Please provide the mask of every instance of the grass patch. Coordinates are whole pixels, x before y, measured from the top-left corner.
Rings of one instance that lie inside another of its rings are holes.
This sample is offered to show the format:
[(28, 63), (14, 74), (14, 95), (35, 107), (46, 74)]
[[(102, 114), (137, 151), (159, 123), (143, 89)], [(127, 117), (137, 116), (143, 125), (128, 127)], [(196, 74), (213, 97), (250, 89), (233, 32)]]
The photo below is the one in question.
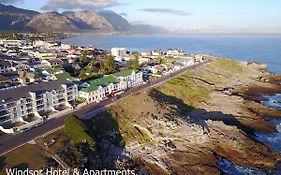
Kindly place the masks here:
[(211, 68), (210, 69), (218, 72), (218, 73), (220, 72), (215, 69), (217, 69), (222, 71), (222, 74), (233, 75), (235, 73), (240, 73), (244, 71), (243, 67), (240, 65), (238, 64), (240, 63), (233, 60), (227, 59), (221, 58), (223, 59), (218, 59), (213, 62), (213, 63), (208, 65), (207, 68)]
[(159, 91), (169, 96), (173, 96), (183, 100), (185, 104), (190, 105), (188, 106), (196, 107), (199, 102), (205, 101), (208, 97), (209, 93), (211, 93), (213, 89), (210, 87), (204, 84), (200, 83), (195, 83), (190, 77), (182, 76), (181, 77), (173, 79), (168, 82), (164, 85), (158, 88)]
[(144, 142), (146, 142), (153, 143), (153, 139), (151, 138), (149, 133), (146, 131), (145, 131), (139, 127), (137, 126), (135, 126), (135, 128), (141, 136)]
[(209, 93), (213, 92), (214, 88), (223, 84), (230, 78), (235, 74), (243, 72), (244, 68), (237, 62), (232, 60), (226, 59), (217, 59), (212, 63), (200, 69), (188, 72), (185, 74), (171, 80), (162, 86), (158, 88), (158, 92), (159, 91), (169, 96), (173, 96), (183, 100), (185, 104), (193, 107), (197, 107), (201, 102), (208, 100)]
[(74, 116), (70, 116), (65, 120), (65, 124), (64, 131), (67, 136), (76, 144), (81, 143), (88, 143), (90, 148), (93, 149), (94, 145), (94, 140), (88, 133), (87, 127), (78, 119)]

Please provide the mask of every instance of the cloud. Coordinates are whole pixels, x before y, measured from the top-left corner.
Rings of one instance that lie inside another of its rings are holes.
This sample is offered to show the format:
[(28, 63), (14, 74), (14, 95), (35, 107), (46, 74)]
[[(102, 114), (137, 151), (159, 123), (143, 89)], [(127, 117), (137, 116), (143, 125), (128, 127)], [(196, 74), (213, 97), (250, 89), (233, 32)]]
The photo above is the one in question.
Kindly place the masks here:
[(79, 9), (86, 9), (88, 10), (101, 9), (114, 6), (120, 4), (116, 1), (118, 0), (48, 0), (47, 4), (42, 7), (41, 9), (44, 10), (52, 10), (56, 11), (60, 9), (66, 10)]
[(174, 15), (183, 16), (191, 15), (192, 14), (184, 11), (172, 9), (158, 8), (146, 8), (144, 9), (140, 9), (140, 11), (142, 11), (154, 13), (162, 13)]
[(21, 1), (23, 0), (0, 0), (0, 3), (7, 4), (13, 4)]

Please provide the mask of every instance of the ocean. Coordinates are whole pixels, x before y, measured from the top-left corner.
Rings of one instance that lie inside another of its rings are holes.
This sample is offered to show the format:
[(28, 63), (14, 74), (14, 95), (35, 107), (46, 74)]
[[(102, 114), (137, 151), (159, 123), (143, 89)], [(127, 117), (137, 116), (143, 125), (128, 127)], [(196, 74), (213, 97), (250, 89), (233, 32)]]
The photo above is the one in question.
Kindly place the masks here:
[(114, 47), (124, 47), (128, 50), (133, 51), (142, 51), (156, 49), (160, 48), (164, 50), (171, 48), (179, 48), (183, 50), (187, 53), (202, 53), (216, 55), (214, 56), (226, 57), (241, 61), (257, 61), (268, 65), (268, 71), (272, 73), (281, 73), (281, 36), (177, 36), (155, 35), (94, 35), (96, 36), (87, 35), (64, 39), (62, 42), (65, 43), (80, 46), (91, 46), (108, 50)]

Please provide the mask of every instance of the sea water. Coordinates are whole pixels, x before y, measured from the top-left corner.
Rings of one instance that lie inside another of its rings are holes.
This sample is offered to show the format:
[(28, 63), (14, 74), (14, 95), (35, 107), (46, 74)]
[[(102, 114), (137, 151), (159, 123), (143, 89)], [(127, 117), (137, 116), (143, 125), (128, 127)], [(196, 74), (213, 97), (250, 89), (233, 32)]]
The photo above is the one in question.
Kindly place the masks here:
[(241, 61), (257, 61), (268, 65), (268, 70), (273, 73), (281, 73), (281, 36), (186, 36), (164, 35), (108, 35), (110, 36), (102, 35), (91, 36), (79, 36), (62, 40), (63, 43), (81, 46), (87, 46), (91, 45), (98, 48), (109, 50), (114, 47), (123, 47), (131, 51), (143, 51), (157, 49), (167, 50), (169, 48), (179, 48), (183, 50), (187, 53), (200, 53), (211, 54), (215, 56), (226, 57)]

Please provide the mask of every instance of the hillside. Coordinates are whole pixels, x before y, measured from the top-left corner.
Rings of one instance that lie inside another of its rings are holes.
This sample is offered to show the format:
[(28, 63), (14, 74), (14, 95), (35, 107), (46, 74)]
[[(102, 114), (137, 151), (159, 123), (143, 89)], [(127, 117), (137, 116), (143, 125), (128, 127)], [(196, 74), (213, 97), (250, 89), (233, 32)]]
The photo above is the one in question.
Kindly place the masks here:
[(131, 29), (131, 24), (125, 19), (121, 16), (111, 11), (100, 11), (102, 12), (98, 12), (98, 13), (109, 21), (113, 26), (116, 30), (121, 31), (127, 31)]
[(40, 13), (35, 11), (18, 8), (17, 7), (0, 4), (0, 31), (23, 31), (46, 32), (100, 32), (104, 33), (121, 32), (144, 33), (161, 33), (165, 31), (158, 28), (146, 25), (138, 26), (134, 26), (130, 24), (127, 20), (118, 14), (111, 11), (101, 11), (97, 12), (93, 11), (63, 12), (64, 13), (52, 12)]
[(114, 28), (110, 22), (105, 18), (97, 13), (93, 11), (83, 11), (79, 12), (66, 12), (62, 14), (70, 18), (72, 21), (78, 28), (88, 30), (99, 30), (110, 31), (114, 31)]
[(45, 13), (42, 13), (35, 16), (25, 25), (37, 31), (42, 32), (73, 32), (78, 31), (78, 29), (76, 25), (67, 17), (56, 12), (49, 12)]
[(17, 31), (26, 30), (31, 30), (31, 29), (25, 26), (27, 22), (31, 20), (31, 18), (39, 13), (35, 11), (17, 8), (12, 6), (8, 6), (0, 4), (0, 30), (19, 30)]

